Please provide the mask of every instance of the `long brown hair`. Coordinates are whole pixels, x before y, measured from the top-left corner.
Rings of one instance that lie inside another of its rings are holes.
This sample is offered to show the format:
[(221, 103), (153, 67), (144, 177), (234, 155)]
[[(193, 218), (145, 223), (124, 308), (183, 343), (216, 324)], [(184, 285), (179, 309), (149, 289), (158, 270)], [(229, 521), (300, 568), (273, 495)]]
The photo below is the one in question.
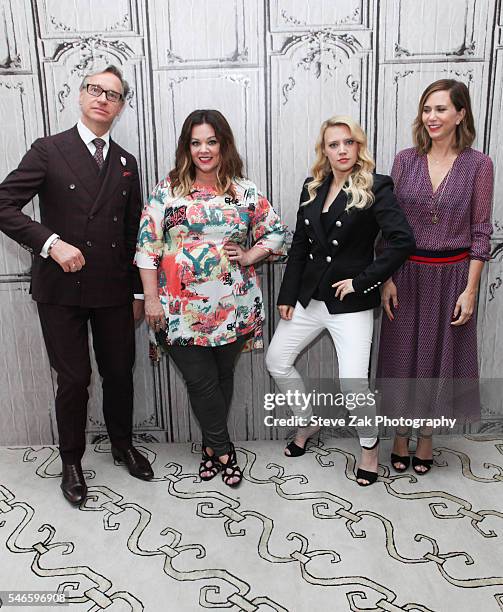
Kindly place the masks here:
[(469, 91), (466, 85), (462, 82), (452, 79), (442, 79), (434, 82), (427, 86), (423, 92), (419, 101), (418, 112), (413, 124), (413, 138), (418, 154), (425, 154), (429, 152), (432, 141), (423, 123), (422, 117), (423, 109), (428, 98), (433, 93), (439, 91), (448, 91), (452, 103), (458, 112), (463, 109), (465, 110), (465, 115), (460, 124), (456, 126), (456, 143), (455, 147), (458, 153), (462, 150), (472, 145), (476, 135)]
[(306, 205), (315, 199), (318, 189), (325, 179), (332, 171), (329, 161), (324, 153), (325, 135), (327, 128), (339, 125), (347, 126), (353, 139), (359, 144), (357, 160), (342, 189), (348, 196), (348, 203), (345, 210), (358, 209), (364, 209), (372, 205), (374, 198), (372, 190), (373, 180), (372, 172), (375, 164), (368, 149), (366, 134), (358, 123), (348, 116), (336, 115), (324, 121), (321, 125), (319, 135), (315, 145), (316, 158), (312, 169), (313, 179), (308, 186), (309, 199), (301, 204)]
[(189, 194), (196, 176), (195, 167), (191, 158), (190, 147), (193, 126), (208, 124), (212, 126), (220, 146), (221, 161), (217, 170), (217, 189), (220, 194), (227, 193), (235, 198), (232, 182), (233, 177), (243, 178), (243, 162), (236, 148), (234, 137), (228, 122), (219, 110), (205, 109), (199, 109), (190, 113), (184, 121), (177, 145), (175, 160), (175, 166), (169, 173), (171, 188), (173, 195), (182, 197)]

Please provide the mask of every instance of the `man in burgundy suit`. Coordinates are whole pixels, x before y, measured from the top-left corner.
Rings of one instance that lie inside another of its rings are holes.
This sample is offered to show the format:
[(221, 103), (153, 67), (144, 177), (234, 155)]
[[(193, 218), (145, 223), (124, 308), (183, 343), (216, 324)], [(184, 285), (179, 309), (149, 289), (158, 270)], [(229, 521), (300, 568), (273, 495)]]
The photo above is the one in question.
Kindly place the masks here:
[[(85, 450), (88, 392), (91, 370), (88, 342), (88, 321), (91, 325), (94, 351), (102, 381), (104, 417), (111, 442), (113, 457), (125, 463), (131, 475), (147, 480), (154, 476), (149, 462), (132, 444), (134, 337), (134, 319), (140, 319), (143, 311), (142, 301), (134, 298), (134, 294), (142, 292), (141, 283), (133, 262), (141, 205), (137, 160), (110, 138), (110, 127), (123, 108), (129, 87), (117, 67), (109, 66), (102, 72), (87, 76), (82, 83), (80, 94), (81, 118), (76, 126), (61, 133), (36, 140), (19, 165), (0, 185), (0, 229), (34, 254), (31, 291), (37, 305), (43, 334), (51, 365), (57, 373), (56, 413), (63, 470), (61, 488), (68, 501), (77, 505), (85, 499), (87, 489), (81, 466), (81, 459)], [(22, 212), (22, 208), (37, 194), (39, 198), (41, 219), (39, 224)]]

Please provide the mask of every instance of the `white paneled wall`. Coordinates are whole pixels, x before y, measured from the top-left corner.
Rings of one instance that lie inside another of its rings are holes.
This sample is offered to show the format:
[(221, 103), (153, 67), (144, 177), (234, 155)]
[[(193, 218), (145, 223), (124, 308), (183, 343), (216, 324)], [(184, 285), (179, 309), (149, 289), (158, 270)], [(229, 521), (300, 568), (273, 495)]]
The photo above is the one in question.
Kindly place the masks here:
[[(312, 162), (313, 146), (321, 121), (335, 113), (351, 114), (367, 131), (379, 172), (389, 172), (395, 152), (411, 143), (411, 126), (422, 89), (435, 78), (456, 77), (470, 86), (478, 134), (476, 146), (492, 156), (496, 169), (493, 257), (484, 274), (480, 297), (479, 328), (482, 377), (501, 377), (503, 334), (503, 200), (503, 146), (501, 138), (503, 110), (503, 24), (500, 0), (336, 0), (71, 0), (0, 0), (0, 178), (14, 167), (35, 138), (69, 128), (78, 118), (77, 90), (84, 73), (112, 62), (122, 67), (132, 87), (127, 106), (114, 131), (114, 138), (139, 158), (145, 194), (171, 167), (176, 142), (184, 117), (195, 108), (219, 108), (230, 121), (250, 177), (267, 193), (287, 224), (293, 229), (300, 188)], [(0, 444), (39, 444), (56, 442), (53, 407), (54, 387), (34, 306), (28, 294), (31, 255), (1, 234), (0, 239), (0, 339), (4, 348), (0, 371)], [(137, 331), (136, 397), (135, 428), (146, 439), (177, 441), (198, 439), (199, 432), (190, 411), (184, 384), (171, 364), (150, 365), (147, 355), (145, 329)], [(239, 439), (267, 438), (278, 433), (263, 426), (263, 394), (271, 388), (261, 353), (241, 356), (236, 375), (236, 390), (231, 419), (232, 435)], [(338, 371), (332, 345), (325, 336), (301, 356), (300, 369), (313, 378), (328, 378)], [(274, 303), (284, 265), (263, 266), (261, 277), (269, 315), (266, 331), (266, 341), (275, 325)], [(89, 437), (103, 434), (99, 377), (94, 375), (89, 414)], [(484, 397), (484, 410), (489, 416), (498, 412), (498, 399)], [(37, 217), (37, 201), (25, 209)]]

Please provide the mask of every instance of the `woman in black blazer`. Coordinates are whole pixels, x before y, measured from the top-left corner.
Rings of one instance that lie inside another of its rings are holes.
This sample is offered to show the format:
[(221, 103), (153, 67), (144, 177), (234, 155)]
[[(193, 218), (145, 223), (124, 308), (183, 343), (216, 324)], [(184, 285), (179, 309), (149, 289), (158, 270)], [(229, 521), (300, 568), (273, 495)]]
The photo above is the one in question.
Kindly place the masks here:
[[(337, 352), (341, 389), (344, 393), (368, 391), (368, 370), (373, 329), (373, 309), (380, 304), (380, 287), (416, 248), (413, 234), (393, 194), (393, 183), (389, 176), (372, 174), (375, 164), (367, 148), (367, 138), (361, 127), (348, 116), (335, 116), (323, 123), (315, 149), (316, 155), (312, 176), (305, 181), (301, 195), (295, 232), (277, 302), (281, 320), (270, 344), (266, 359), (268, 369), (282, 392), (290, 391), (287, 398), (308, 396), (293, 395), (292, 391), (305, 392), (303, 382), (294, 364), (298, 354), (326, 328), (331, 335)], [(378, 455), (377, 427), (373, 424), (358, 428), (362, 453), (357, 479), (358, 485), (367, 486), (377, 479)], [(306, 441), (320, 429), (310, 407), (290, 402), (290, 406), (299, 426), (294, 440), (284, 450), (288, 456), (304, 455)], [(374, 243), (381, 230), (386, 245), (374, 259)]]

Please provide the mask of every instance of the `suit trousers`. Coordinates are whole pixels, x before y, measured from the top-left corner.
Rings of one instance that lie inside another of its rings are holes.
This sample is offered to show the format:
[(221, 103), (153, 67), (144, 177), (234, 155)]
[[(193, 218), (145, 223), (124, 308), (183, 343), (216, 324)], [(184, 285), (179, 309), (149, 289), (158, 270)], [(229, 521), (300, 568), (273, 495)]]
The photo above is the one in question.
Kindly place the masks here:
[[(306, 309), (297, 301), (292, 319), (288, 320), (281, 319), (269, 346), (266, 358), (266, 365), (280, 391), (291, 399), (295, 397), (308, 397), (303, 379), (294, 364), (300, 352), (319, 336), (324, 330), (328, 330), (334, 343), (337, 355), (341, 392), (345, 395), (347, 407), (362, 425), (356, 427), (362, 446), (372, 446), (377, 436), (377, 428), (375, 424), (375, 406), (362, 401), (360, 406), (349, 407), (350, 394), (363, 393), (366, 397), (369, 392), (368, 383), (369, 362), (373, 330), (373, 310), (333, 314), (329, 313), (325, 302), (311, 299)], [(303, 418), (302, 422), (309, 422), (313, 413), (312, 401), (306, 405), (301, 399), (301, 404), (290, 401), (289, 406), (294, 416)]]
[(112, 443), (116, 447), (123, 449), (131, 445), (132, 438), (133, 388), (133, 369), (135, 354), (135, 337), (132, 304), (109, 307), (86, 308), (42, 303), (37, 304), (43, 334), (51, 367), (57, 372), (56, 415), (58, 428), (60, 453), (63, 463), (75, 463), (80, 461), (85, 451), (85, 432), (87, 420), (88, 387), (90, 383), (91, 367), (88, 339), (88, 321), (91, 326), (94, 351), (99, 373), (102, 378), (104, 420)]
[(167, 348), (169, 354), (181, 372), (186, 383), (191, 405), (202, 431), (202, 443), (204, 447), (210, 447), (218, 457), (228, 453), (230, 449), (230, 439), (227, 427), (227, 419), (233, 393), (235, 363), (249, 336), (238, 336), (235, 342), (216, 347), (171, 345)]

